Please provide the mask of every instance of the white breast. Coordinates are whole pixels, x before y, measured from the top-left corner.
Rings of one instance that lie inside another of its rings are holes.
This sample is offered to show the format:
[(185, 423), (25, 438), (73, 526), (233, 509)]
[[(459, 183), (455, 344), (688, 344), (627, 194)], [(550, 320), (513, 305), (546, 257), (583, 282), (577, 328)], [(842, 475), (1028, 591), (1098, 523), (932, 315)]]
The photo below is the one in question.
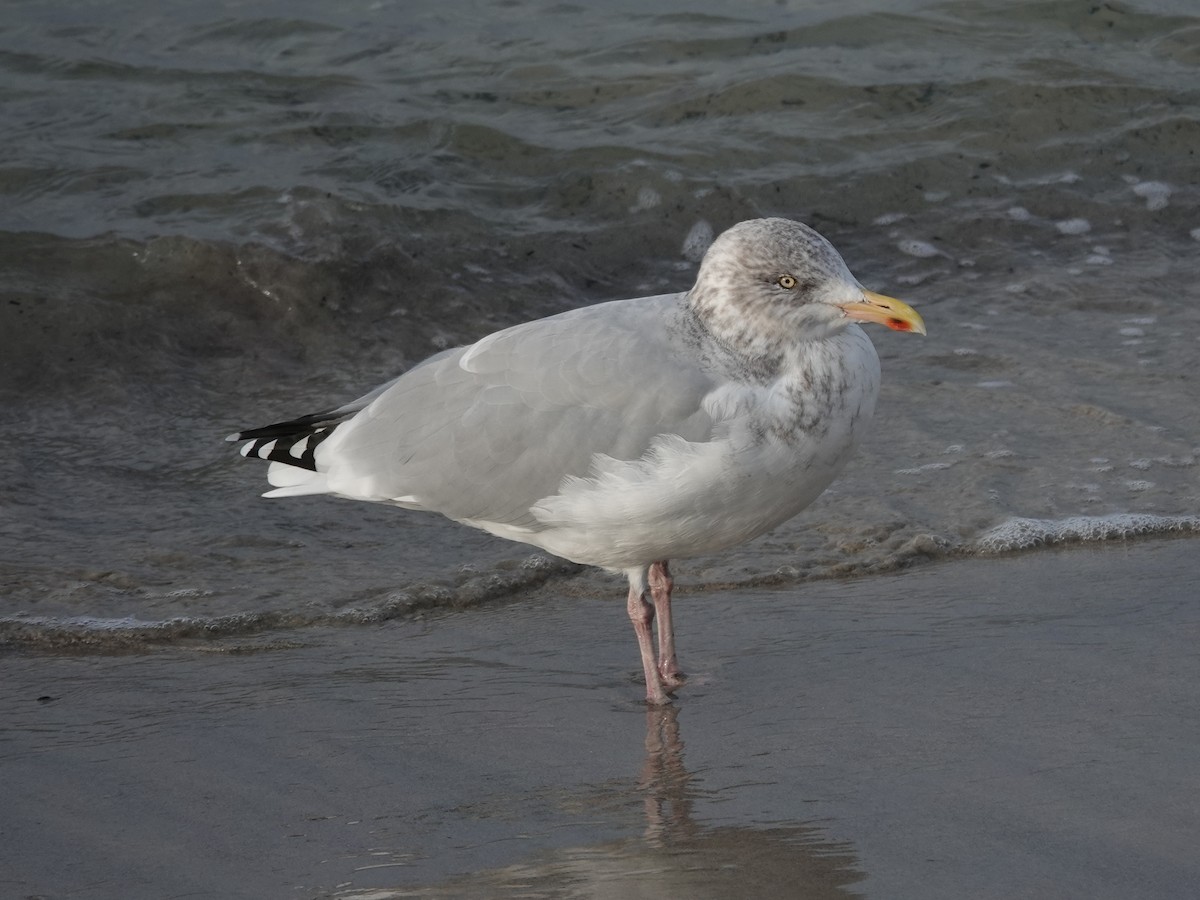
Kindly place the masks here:
[(571, 560), (612, 569), (626, 569), (660, 560), (712, 553), (756, 537), (797, 514), (819, 496), (842, 469), (872, 417), (879, 386), (879, 363), (872, 344), (859, 328), (852, 326), (829, 340), (804, 346), (777, 380), (765, 385), (727, 383), (711, 392), (704, 404), (716, 423), (711, 439), (696, 443), (668, 433), (659, 435), (641, 458), (623, 461), (597, 454), (587, 478), (567, 477), (556, 493), (537, 502), (531, 510), (543, 528), (516, 536), (482, 522), (471, 523), (503, 536), (529, 542)]

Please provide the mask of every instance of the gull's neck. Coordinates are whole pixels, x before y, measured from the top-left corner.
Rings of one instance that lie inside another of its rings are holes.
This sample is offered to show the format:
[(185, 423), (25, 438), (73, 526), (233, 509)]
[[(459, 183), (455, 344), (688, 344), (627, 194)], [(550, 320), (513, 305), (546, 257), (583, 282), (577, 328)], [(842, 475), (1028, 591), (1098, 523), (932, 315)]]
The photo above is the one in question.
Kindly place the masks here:
[(766, 299), (755, 298), (735, 305), (726, 299), (719, 288), (698, 286), (682, 296), (683, 316), (713, 361), (731, 374), (756, 383), (766, 383), (776, 379), (788, 369), (801, 365), (808, 349), (843, 331), (842, 323), (812, 323), (796, 312)]

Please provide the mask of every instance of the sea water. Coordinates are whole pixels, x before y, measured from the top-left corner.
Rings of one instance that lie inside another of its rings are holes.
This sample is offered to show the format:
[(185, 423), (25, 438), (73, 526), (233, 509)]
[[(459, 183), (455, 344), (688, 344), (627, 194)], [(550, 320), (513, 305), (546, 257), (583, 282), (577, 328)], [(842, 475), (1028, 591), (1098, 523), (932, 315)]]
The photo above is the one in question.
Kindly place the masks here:
[(929, 558), (1026, 550), (1048, 543), (1200, 531), (1200, 426), (1195, 381), (1200, 361), (1200, 20), (1192, 2), (809, 2), (576, 4), (530, 0), (496, 2), (168, 3), (7, 4), (0, 31), (0, 390), (6, 422), (0, 459), (0, 642), (101, 647), (298, 631), (316, 622), (367, 622), (424, 609), (486, 602), (538, 585), (624, 597), (620, 583), (432, 516), (327, 498), (263, 501), (264, 467), (239, 459), (225, 434), (347, 402), (431, 353), (514, 323), (597, 301), (687, 289), (711, 235), (744, 218), (776, 214), (806, 221), (827, 235), (866, 287), (909, 300), (926, 317), (928, 339), (873, 329), (885, 380), (872, 435), (842, 476), (808, 512), (748, 546), (675, 567), (685, 589), (883, 572)]

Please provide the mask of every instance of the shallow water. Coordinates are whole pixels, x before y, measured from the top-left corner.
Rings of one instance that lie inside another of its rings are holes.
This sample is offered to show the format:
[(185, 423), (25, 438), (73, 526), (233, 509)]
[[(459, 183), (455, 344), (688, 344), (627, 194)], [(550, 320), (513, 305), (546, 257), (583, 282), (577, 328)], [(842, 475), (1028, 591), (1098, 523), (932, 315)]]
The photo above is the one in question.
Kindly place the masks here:
[(785, 588), (683, 593), (678, 611), (689, 683), (678, 706), (650, 711), (639, 701), (623, 609), (603, 598), (566, 599), (549, 590), (504, 605), (389, 623), (372, 629), (309, 628), (293, 646), (257, 653), (223, 653), (224, 645), (176, 646), (128, 655), (8, 654), (1, 658), (0, 753), (5, 773), (5, 833), (0, 882), (6, 896), (261, 898), (585, 898), (866, 897), (884, 900), (1039, 897), (1103, 900), (1188, 897), (1200, 875), (1194, 840), (1200, 824), (1195, 688), (1200, 670), (1193, 542), (1165, 540), (1099, 549), (1074, 548), (1022, 558), (955, 560), (888, 575)]
[(386, 618), (418, 607), (478, 603), (570, 574), (560, 591), (620, 595), (617, 584), (432, 517), (329, 500), (260, 501), (264, 473), (221, 442), (227, 432), (346, 401), (433, 351), (524, 319), (603, 299), (687, 288), (708, 235), (748, 216), (778, 214), (803, 219), (827, 234), (865, 285), (909, 299), (927, 319), (928, 340), (875, 331), (886, 379), (874, 433), (841, 479), (809, 512), (744, 549), (679, 565), (678, 574), (696, 587), (884, 571), (925, 558), (1197, 527), (1199, 430), (1193, 378), (1198, 366), (1200, 239), (1195, 147), (1200, 146), (1200, 21), (1190, 3), (912, 2), (709, 5), (505, 3), (209, 4), (12, 4), (0, 32), (0, 393), (12, 423), (0, 461), (0, 580), (6, 601), (0, 641), (113, 647)]

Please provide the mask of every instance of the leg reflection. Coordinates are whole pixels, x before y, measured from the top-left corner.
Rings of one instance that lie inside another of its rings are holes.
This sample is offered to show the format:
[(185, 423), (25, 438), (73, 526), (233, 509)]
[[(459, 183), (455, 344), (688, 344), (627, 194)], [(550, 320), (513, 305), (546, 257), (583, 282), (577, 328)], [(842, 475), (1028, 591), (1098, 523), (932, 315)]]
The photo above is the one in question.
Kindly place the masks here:
[(646, 715), (646, 756), (638, 786), (645, 793), (644, 802), (647, 821), (646, 836), (648, 841), (660, 844), (671, 838), (688, 837), (695, 835), (695, 825), (692, 818), (692, 797), (689, 786), (693, 776), (685, 768), (678, 721), (679, 710), (673, 706), (648, 708)]

